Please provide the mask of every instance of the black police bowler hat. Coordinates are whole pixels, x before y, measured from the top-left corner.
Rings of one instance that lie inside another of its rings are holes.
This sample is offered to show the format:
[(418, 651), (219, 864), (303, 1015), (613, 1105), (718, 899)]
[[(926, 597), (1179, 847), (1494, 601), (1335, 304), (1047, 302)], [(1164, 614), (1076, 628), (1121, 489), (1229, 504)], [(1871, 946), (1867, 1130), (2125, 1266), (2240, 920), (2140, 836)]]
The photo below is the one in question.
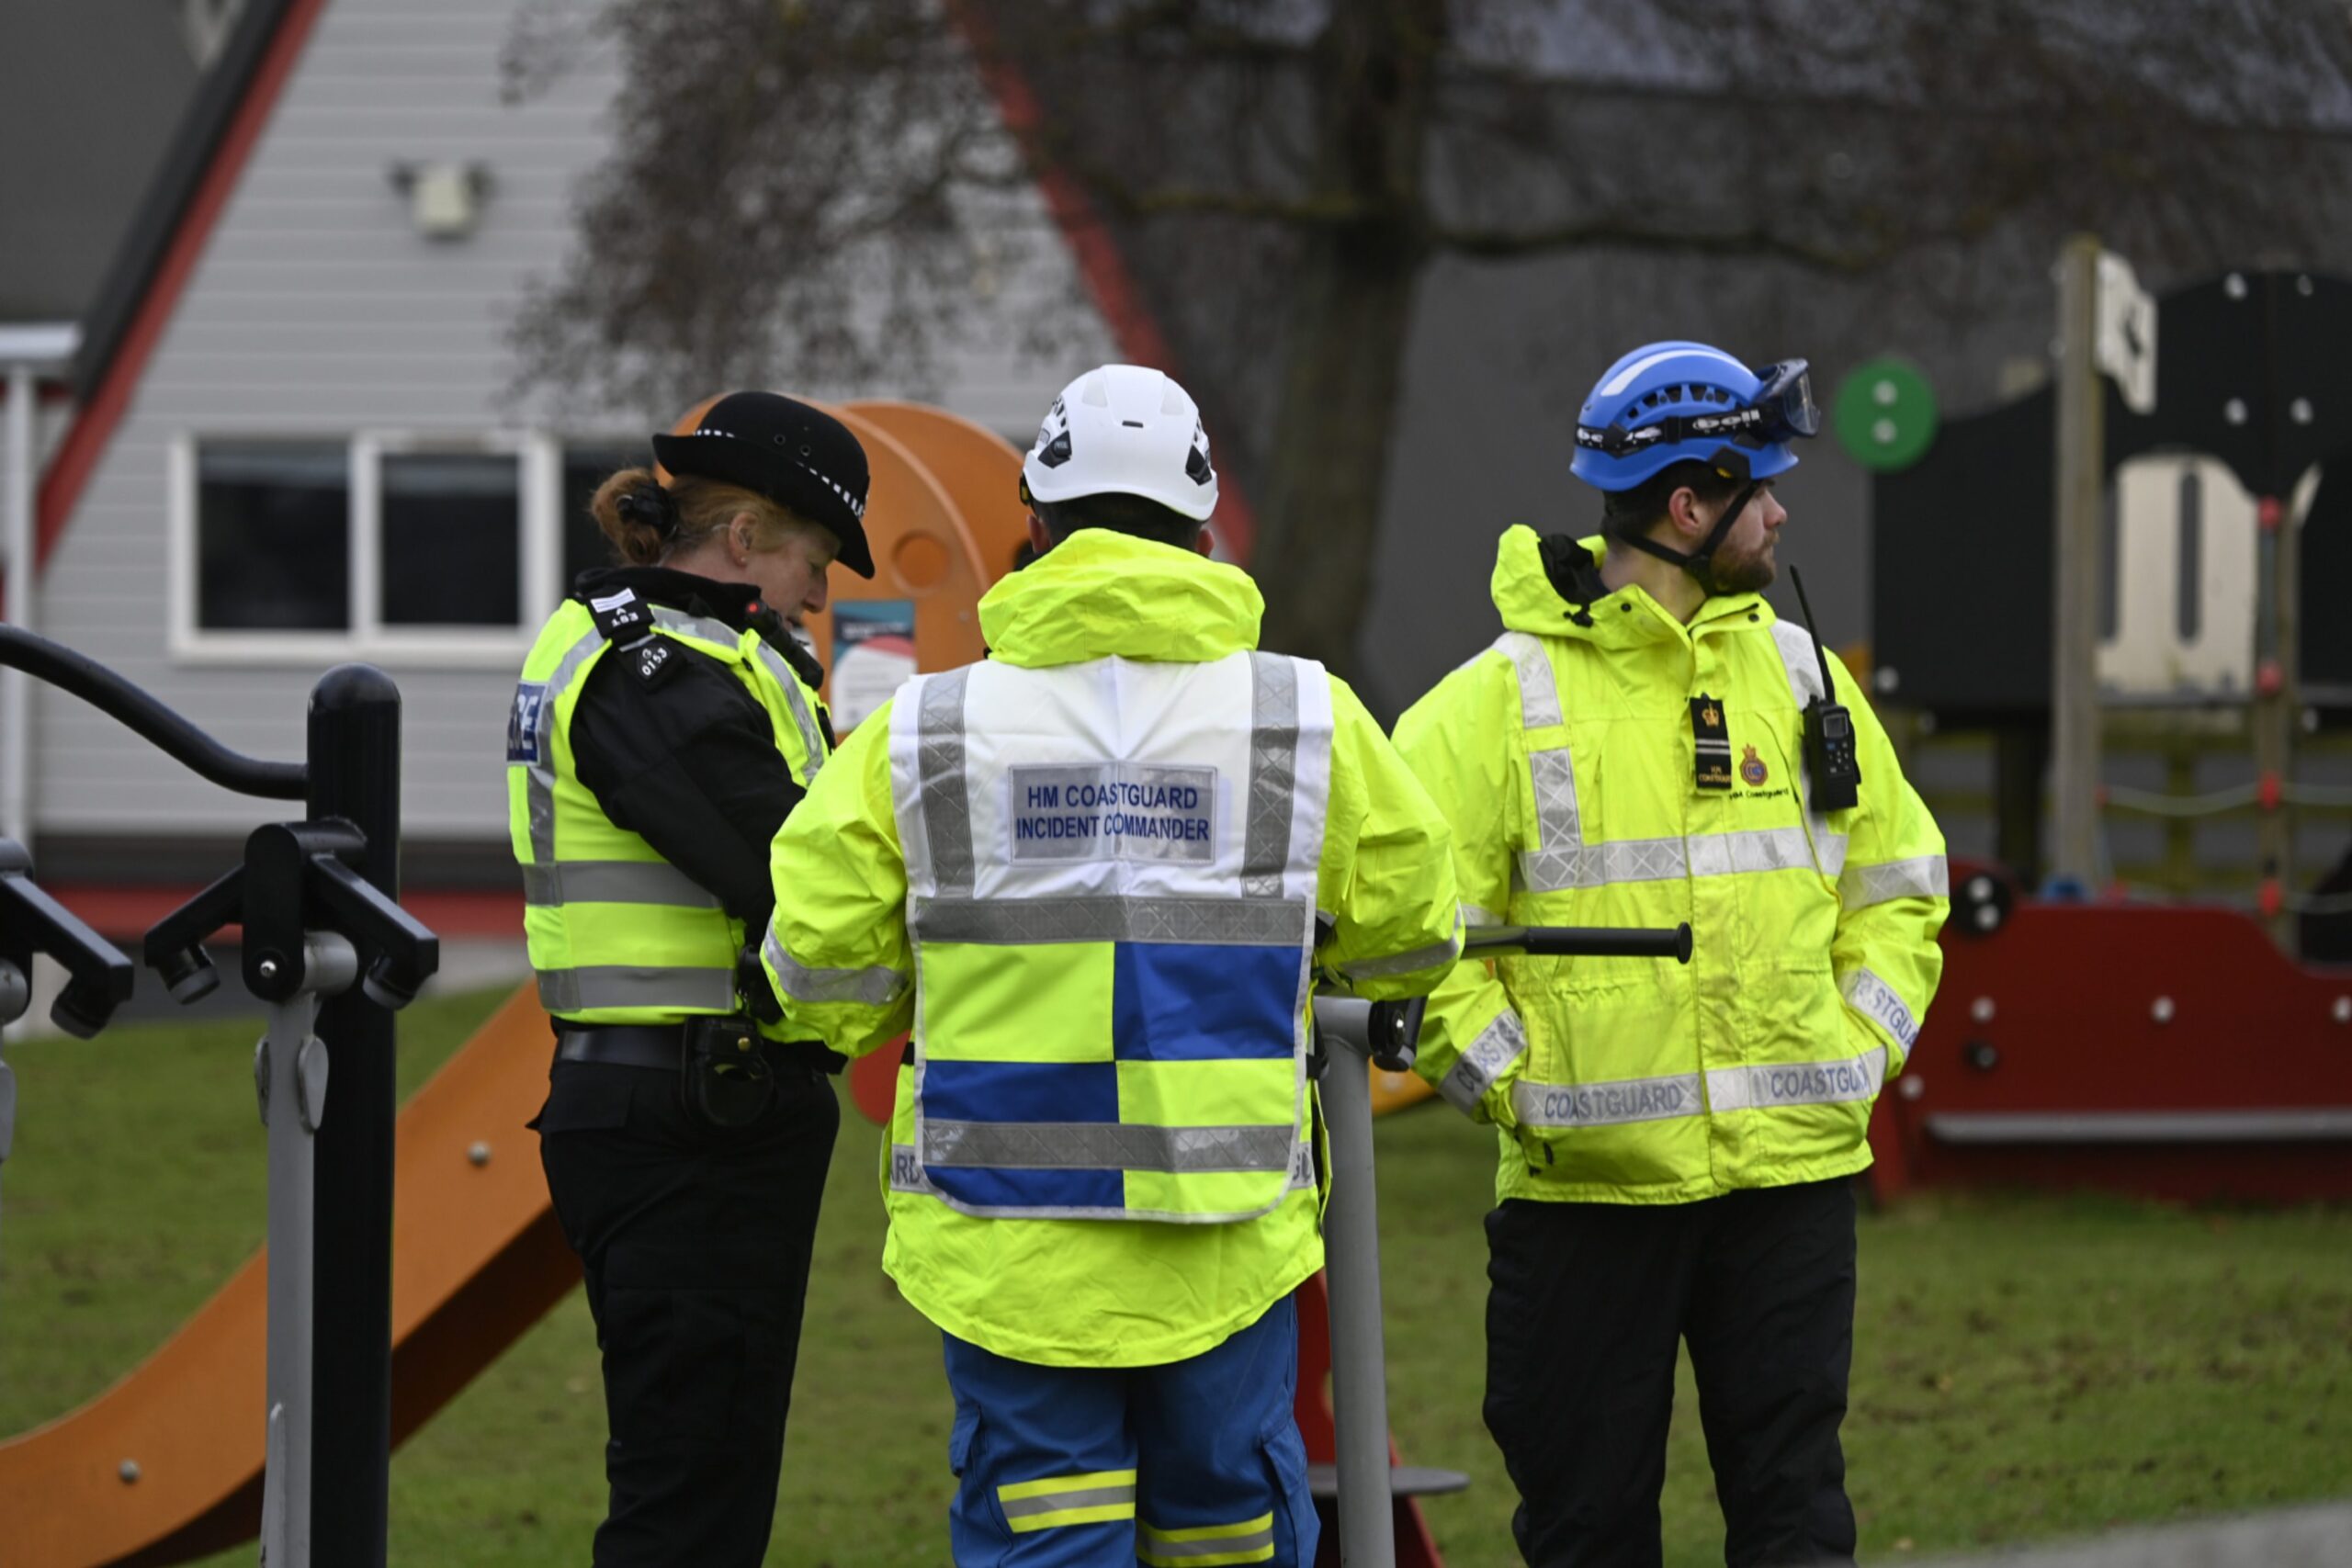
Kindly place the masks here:
[(867, 457), (854, 435), (831, 414), (794, 400), (764, 391), (740, 391), (725, 395), (704, 412), (689, 434), (654, 434), (652, 441), (658, 461), (673, 474), (701, 476), (741, 486), (831, 531), (840, 542), (838, 559), (859, 576), (874, 578), (875, 568), (863, 524), (869, 482)]

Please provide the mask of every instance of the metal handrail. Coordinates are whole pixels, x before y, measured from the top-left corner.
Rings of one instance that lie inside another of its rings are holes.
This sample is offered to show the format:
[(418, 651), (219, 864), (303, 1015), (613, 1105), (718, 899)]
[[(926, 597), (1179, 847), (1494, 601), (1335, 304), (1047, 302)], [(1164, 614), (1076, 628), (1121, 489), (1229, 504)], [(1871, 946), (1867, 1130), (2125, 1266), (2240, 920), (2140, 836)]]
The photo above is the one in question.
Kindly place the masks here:
[(304, 799), (309, 773), (304, 763), (274, 761), (249, 757), (230, 749), (123, 677), (85, 656), (19, 627), (0, 625), (0, 666), (14, 667), (80, 698), (120, 722), (209, 782), (240, 794), (272, 799)]

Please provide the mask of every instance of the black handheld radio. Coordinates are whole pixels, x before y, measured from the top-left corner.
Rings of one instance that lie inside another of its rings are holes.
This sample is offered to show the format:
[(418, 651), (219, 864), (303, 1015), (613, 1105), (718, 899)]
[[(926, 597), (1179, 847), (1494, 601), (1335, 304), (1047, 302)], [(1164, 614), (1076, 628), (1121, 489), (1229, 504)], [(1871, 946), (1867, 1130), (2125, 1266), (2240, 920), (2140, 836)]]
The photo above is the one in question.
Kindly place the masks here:
[(1804, 715), (1804, 752), (1811, 786), (1810, 808), (1823, 813), (1856, 807), (1860, 778), (1852, 717), (1848, 708), (1837, 702), (1834, 680), (1820, 643), (1799, 572), (1792, 565), (1790, 570), (1822, 676), (1822, 692), (1806, 705)]

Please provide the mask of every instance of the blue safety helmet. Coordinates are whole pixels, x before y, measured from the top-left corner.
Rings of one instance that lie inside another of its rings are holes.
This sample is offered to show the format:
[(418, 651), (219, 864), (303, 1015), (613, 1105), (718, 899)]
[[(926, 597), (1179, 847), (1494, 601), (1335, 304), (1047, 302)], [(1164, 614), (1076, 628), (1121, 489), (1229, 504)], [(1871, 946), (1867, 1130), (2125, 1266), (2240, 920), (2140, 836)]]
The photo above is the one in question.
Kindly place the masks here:
[(1579, 412), (1572, 474), (1606, 493), (1632, 490), (1674, 463), (1693, 459), (1708, 463), (1729, 478), (1751, 483), (1772, 478), (1798, 465), (1790, 440), (1816, 434), (1820, 425), (1804, 359), (1788, 360), (1753, 372), (1733, 355), (1698, 342), (1670, 341), (1647, 344), (1622, 357), (1604, 374)]

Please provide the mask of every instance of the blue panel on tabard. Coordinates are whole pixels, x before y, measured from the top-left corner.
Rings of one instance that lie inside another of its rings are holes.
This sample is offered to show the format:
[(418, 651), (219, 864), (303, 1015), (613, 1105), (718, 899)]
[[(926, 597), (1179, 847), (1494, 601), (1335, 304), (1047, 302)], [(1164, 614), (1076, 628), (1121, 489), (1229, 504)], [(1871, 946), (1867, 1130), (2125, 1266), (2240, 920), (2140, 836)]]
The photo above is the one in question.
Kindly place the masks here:
[(1297, 948), (1123, 942), (1116, 947), (1114, 992), (1114, 1055), (1123, 1061), (1183, 1061), (1283, 1058), (1293, 1055), (1302, 958)]
[(934, 1120), (1009, 1122), (1116, 1122), (1119, 1119), (1117, 1077), (1114, 1063), (1034, 1064), (931, 1059), (924, 1063), (922, 1091), (925, 1116)]
[(934, 1188), (956, 1201), (978, 1208), (1088, 1208), (1118, 1210), (1125, 1206), (1124, 1177), (1120, 1171), (1101, 1169), (1020, 1169), (928, 1167), (925, 1173)]

